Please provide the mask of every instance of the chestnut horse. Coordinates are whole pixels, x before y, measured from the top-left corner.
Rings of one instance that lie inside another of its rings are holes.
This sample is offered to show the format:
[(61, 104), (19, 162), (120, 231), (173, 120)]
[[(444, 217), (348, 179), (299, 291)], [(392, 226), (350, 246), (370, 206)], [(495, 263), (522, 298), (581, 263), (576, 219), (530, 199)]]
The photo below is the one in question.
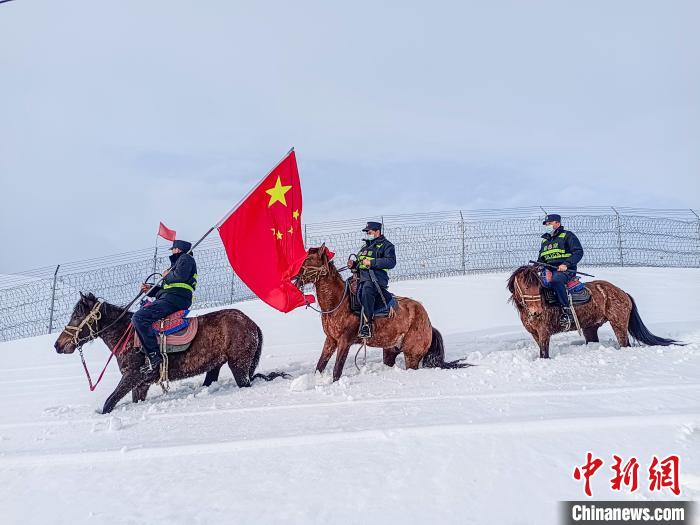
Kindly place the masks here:
[[(344, 281), (333, 262), (329, 260), (328, 252), (324, 243), (321, 247), (309, 249), (307, 257), (295, 279), (297, 286), (301, 289), (306, 284), (315, 284), (319, 307), (322, 311), (322, 325), (326, 338), (316, 369), (322, 373), (333, 354), (337, 350), (333, 376), (334, 381), (339, 380), (351, 345), (364, 342), (358, 337), (359, 317), (352, 312)], [(406, 369), (417, 369), (422, 360), (422, 367), (459, 368), (473, 366), (456, 361), (444, 362), (444, 345), (440, 332), (432, 326), (425, 308), (418, 302), (412, 299), (396, 296), (397, 302), (394, 315), (384, 318), (375, 318), (373, 336), (367, 340), (367, 346), (383, 348), (383, 361), (385, 365), (394, 366), (398, 354), (403, 351)]]
[[(606, 321), (610, 323), (621, 348), (630, 346), (628, 333), (641, 344), (666, 346), (679, 343), (673, 340), (656, 336), (649, 331), (642, 321), (633, 298), (623, 290), (606, 281), (596, 280), (584, 284), (591, 294), (589, 303), (574, 306), (586, 343), (599, 341), (597, 331)], [(549, 343), (552, 335), (562, 331), (559, 322), (561, 311), (559, 306), (546, 304), (541, 290), (542, 286), (538, 269), (534, 266), (526, 265), (515, 270), (508, 280), (507, 287), (511, 294), (510, 300), (519, 312), (522, 323), (538, 344), (541, 358), (549, 358)]]
[[(198, 331), (188, 350), (169, 355), (168, 375), (170, 379), (178, 380), (206, 373), (204, 386), (208, 386), (217, 380), (222, 365), (228, 364), (239, 387), (249, 387), (253, 379), (262, 378), (268, 381), (287, 374), (275, 372), (266, 375), (254, 373), (261, 355), (263, 338), (261, 330), (252, 320), (239, 310), (229, 309), (212, 312), (198, 317)], [(100, 337), (112, 352), (129, 326), (133, 314), (121, 308), (99, 300), (91, 292), (85, 295), (81, 293), (68, 324), (54, 344), (57, 353), (70, 354), (87, 342)], [(130, 390), (133, 402), (145, 401), (149, 387), (159, 378), (158, 372), (145, 376), (139, 370), (145, 360), (145, 355), (134, 347), (131, 336), (123, 351), (116, 355), (122, 378), (112, 394), (106, 400), (102, 413), (109, 413)]]

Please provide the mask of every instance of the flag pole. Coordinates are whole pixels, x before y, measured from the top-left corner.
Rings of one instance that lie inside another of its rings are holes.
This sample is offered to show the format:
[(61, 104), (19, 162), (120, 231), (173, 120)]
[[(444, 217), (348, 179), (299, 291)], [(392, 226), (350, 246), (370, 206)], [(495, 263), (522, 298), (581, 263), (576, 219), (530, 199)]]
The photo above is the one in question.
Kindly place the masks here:
[(240, 206), (262, 183), (293, 151), (294, 153), (294, 146), (274, 165), (274, 167), (267, 172), (234, 206), (234, 207), (229, 210), (219, 222), (217, 222), (214, 228), (220, 227)]
[[(211, 234), (216, 229), (221, 226), (251, 194), (255, 191), (270, 174), (295, 150), (293, 146), (275, 165), (275, 166), (266, 173), (246, 194), (237, 204), (226, 213), (224, 217), (213, 226), (209, 228), (205, 234), (197, 241), (195, 242), (187, 253), (192, 254), (193, 250)], [(125, 310), (129, 309), (143, 294), (145, 292), (140, 292), (135, 299), (130, 302), (125, 308)], [(163, 281), (165, 277), (163, 277), (153, 286), (159, 286)], [(171, 267), (166, 271), (169, 271), (173, 268)]]
[(154, 252), (153, 265), (153, 271), (154, 275), (157, 271), (157, 267), (156, 269), (157, 264), (157, 260), (158, 244), (157, 246), (159, 234), (157, 234), (155, 238)]
[(188, 253), (190, 253), (216, 229), (220, 227), (240, 206), (263, 182), (294, 150), (293, 146), (274, 166), (225, 214), (222, 219), (217, 222), (214, 226), (210, 227), (207, 231), (198, 241), (194, 243), (192, 247)]

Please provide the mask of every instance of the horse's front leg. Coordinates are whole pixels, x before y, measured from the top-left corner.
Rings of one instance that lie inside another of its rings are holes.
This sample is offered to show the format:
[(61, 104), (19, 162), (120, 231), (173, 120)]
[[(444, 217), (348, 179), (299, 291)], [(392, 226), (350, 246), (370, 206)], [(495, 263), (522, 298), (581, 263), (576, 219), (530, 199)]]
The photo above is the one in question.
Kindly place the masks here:
[(323, 346), (322, 353), (318, 361), (316, 369), (318, 372), (323, 373), (327, 365), (335, 350), (337, 341), (329, 336), (327, 336)]
[(147, 385), (143, 385), (143, 379), (137, 374), (128, 374), (123, 375), (119, 383), (111, 395), (106, 400), (103, 408), (102, 413), (106, 414), (112, 411), (116, 405), (129, 391), (140, 388)]
[(550, 338), (551, 338), (550, 334), (538, 334), (536, 339), (539, 346), (540, 352), (540, 358), (547, 359), (549, 358), (549, 348)]
[(352, 341), (348, 337), (342, 336), (338, 341), (337, 348), (337, 352), (333, 375), (333, 382), (338, 381), (342, 375), (342, 374)]
[(147, 396), (148, 391), (150, 386), (149, 384), (145, 384), (139, 386), (132, 389), (132, 400), (134, 403), (141, 402), (145, 401)]

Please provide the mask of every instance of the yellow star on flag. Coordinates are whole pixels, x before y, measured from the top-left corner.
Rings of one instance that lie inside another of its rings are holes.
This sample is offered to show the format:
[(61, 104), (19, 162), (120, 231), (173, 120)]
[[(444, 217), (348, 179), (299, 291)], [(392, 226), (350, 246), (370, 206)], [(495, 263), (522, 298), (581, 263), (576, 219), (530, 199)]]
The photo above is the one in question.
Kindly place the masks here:
[(278, 240), (281, 240), (283, 237), (283, 233), (281, 231), (277, 231), (277, 234), (276, 235)]
[(294, 232), (294, 231), (293, 227), (290, 227), (290, 229), (288, 231), (289, 234), (293, 234)]
[(293, 186), (286, 186), (282, 185), (280, 177), (278, 176), (275, 186), (265, 191), (270, 195), (270, 200), (267, 207), (271, 207), (275, 202), (279, 202), (286, 206), (287, 206), (285, 195)]
[(299, 210), (295, 210), (292, 215), (294, 219), (298, 219), (300, 215)]

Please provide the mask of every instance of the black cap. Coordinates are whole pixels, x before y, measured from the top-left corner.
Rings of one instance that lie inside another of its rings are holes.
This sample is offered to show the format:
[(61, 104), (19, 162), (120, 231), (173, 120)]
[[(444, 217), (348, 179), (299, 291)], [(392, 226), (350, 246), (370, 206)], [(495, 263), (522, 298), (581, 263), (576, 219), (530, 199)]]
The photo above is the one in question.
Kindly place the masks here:
[(382, 227), (382, 223), (378, 222), (374, 222), (370, 221), (372, 222), (368, 222), (366, 227), (361, 231), (366, 232), (370, 230), (376, 230), (381, 231)]
[(188, 242), (183, 240), (174, 240), (170, 250), (177, 248), (181, 250), (186, 253), (190, 251), (192, 247), (191, 243)]
[(553, 222), (554, 221), (562, 223), (561, 222), (561, 216), (558, 214), (547, 214), (542, 224), (545, 225), (549, 222)]

